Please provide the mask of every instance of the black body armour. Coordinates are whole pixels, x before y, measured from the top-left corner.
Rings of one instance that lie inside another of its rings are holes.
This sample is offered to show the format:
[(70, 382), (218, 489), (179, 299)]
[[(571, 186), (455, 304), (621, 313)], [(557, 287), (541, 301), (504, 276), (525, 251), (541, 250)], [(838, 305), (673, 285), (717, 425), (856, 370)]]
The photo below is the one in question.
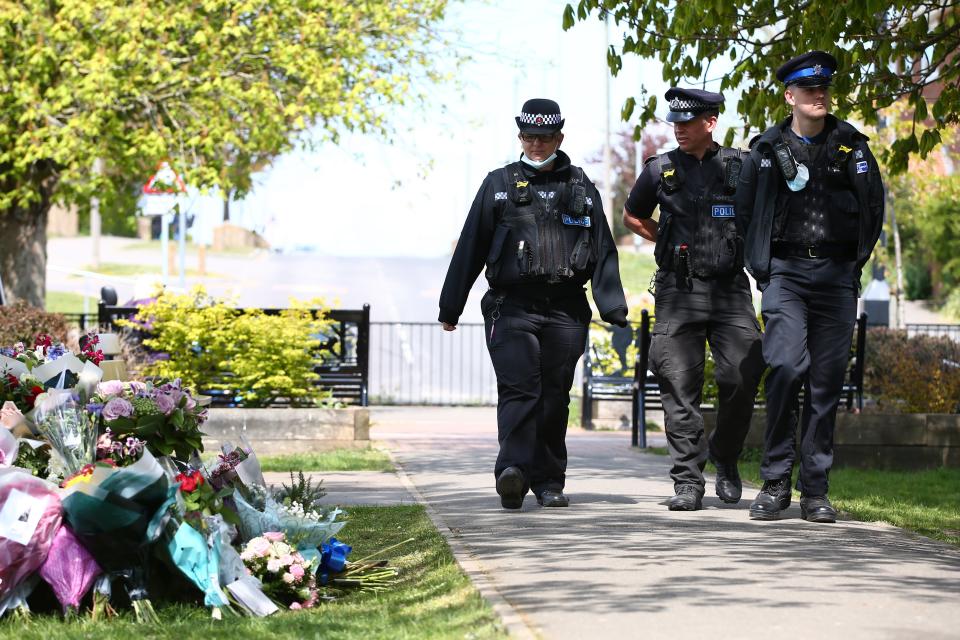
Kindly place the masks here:
[[(701, 278), (713, 278), (732, 274), (743, 267), (742, 243), (737, 233), (734, 208), (734, 199), (742, 163), (741, 151), (722, 147), (708, 162), (721, 164), (717, 179), (705, 186), (702, 193), (694, 193), (687, 184), (675, 155), (680, 151), (674, 151), (654, 157), (651, 161), (660, 163), (660, 182), (658, 190), (660, 213), (655, 257), (659, 268), (670, 271), (686, 270), (685, 275)], [(672, 231), (675, 216), (696, 217), (696, 230), (693, 238), (678, 238)]]
[(811, 247), (840, 246), (856, 249), (859, 237), (859, 204), (849, 175), (854, 141), (835, 129), (824, 144), (804, 144), (791, 134), (782, 136), (797, 161), (807, 166), (810, 175), (805, 187), (797, 192), (790, 191), (783, 180), (778, 194), (774, 220), (773, 235), (775, 242)]
[(593, 218), (593, 204), (587, 202), (583, 170), (578, 167), (571, 167), (571, 179), (567, 182), (532, 183), (524, 174), (519, 163), (513, 163), (503, 169), (508, 198), (504, 205), (496, 227), (487, 260), (486, 277), (491, 285), (502, 286), (535, 282), (556, 283), (567, 282), (581, 284), (589, 281), (597, 261), (595, 243), (594, 225), (603, 223)]

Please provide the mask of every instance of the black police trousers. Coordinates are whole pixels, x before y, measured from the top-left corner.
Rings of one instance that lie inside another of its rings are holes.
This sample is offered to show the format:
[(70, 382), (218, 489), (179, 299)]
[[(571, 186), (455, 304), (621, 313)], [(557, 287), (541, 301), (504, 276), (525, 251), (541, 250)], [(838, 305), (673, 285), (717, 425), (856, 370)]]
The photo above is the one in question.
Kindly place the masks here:
[[(764, 455), (761, 467), (761, 478), (766, 479), (791, 478), (796, 449), (796, 424), (800, 423), (800, 469), (797, 485), (802, 494), (813, 496), (826, 495), (828, 488), (828, 476), (833, 460), (833, 437), (836, 414), (849, 359), (857, 306), (857, 288), (855, 282), (855, 264), (824, 258), (772, 258), (770, 280), (762, 286), (762, 312), (765, 328), (763, 355), (770, 369), (765, 383), (767, 412)], [(799, 396), (801, 385), (803, 389), (803, 407), (800, 415)]]
[[(655, 323), (651, 334), (650, 367), (658, 379), (664, 411), (667, 442), (672, 461), (671, 476), (676, 487), (682, 484), (705, 485), (702, 472), (708, 457), (718, 463), (735, 463), (739, 457), (751, 420), (755, 395), (763, 369), (760, 331), (753, 307), (749, 280), (743, 271), (727, 277), (707, 280), (692, 278), (689, 290), (685, 284), (678, 287), (675, 273), (660, 270), (656, 276), (655, 303)], [(715, 377), (718, 389), (717, 426), (707, 444), (700, 407), (704, 377), (706, 340), (708, 340), (715, 364)]]
[(564, 489), (567, 458), (565, 439), (567, 425), (569, 397), (576, 366), (585, 347), (591, 311), (584, 292), (580, 290), (557, 299), (506, 294), (489, 290), (482, 299), (481, 306), (485, 320), (487, 344), (497, 379), (498, 391), (497, 421), (500, 448), (494, 471), (496, 478), (506, 468), (516, 466), (522, 471), (530, 488), (538, 496), (545, 490), (560, 490)]

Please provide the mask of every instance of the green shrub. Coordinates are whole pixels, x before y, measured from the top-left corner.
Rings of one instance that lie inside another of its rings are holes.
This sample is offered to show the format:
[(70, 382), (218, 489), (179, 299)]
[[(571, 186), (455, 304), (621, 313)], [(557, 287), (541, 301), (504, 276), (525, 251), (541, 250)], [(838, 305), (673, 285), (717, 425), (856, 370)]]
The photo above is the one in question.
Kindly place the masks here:
[(907, 300), (924, 300), (929, 299), (932, 295), (932, 281), (929, 266), (920, 262), (908, 262), (904, 268), (905, 285), (904, 287)]
[[(314, 370), (322, 340), (319, 336), (328, 330), (330, 323), (320, 300), (298, 303), (276, 315), (268, 315), (257, 309), (237, 309), (206, 294), (200, 286), (187, 295), (162, 294), (153, 302), (140, 308), (136, 319), (148, 327), (151, 336), (144, 340), (144, 347), (168, 355), (170, 359), (157, 359), (146, 366), (142, 374), (167, 379), (180, 378), (185, 386), (204, 391), (221, 390), (237, 394), (245, 407), (267, 406), (279, 400), (287, 400), (292, 406), (313, 406), (331, 395), (315, 386), (318, 376)], [(319, 309), (315, 317), (311, 309)]]
[(960, 345), (949, 338), (922, 335), (908, 337), (905, 331), (878, 328), (869, 330), (866, 345), (864, 378), (865, 394), (875, 399), (878, 411), (897, 413), (954, 413), (960, 411), (960, 368), (950, 363), (960, 363)]
[(20, 300), (12, 305), (0, 307), (0, 346), (10, 346), (17, 342), (23, 341), (28, 347), (32, 347), (38, 334), (47, 334), (53, 337), (55, 342), (66, 342), (69, 325), (61, 314), (49, 313), (41, 309), (31, 307)]

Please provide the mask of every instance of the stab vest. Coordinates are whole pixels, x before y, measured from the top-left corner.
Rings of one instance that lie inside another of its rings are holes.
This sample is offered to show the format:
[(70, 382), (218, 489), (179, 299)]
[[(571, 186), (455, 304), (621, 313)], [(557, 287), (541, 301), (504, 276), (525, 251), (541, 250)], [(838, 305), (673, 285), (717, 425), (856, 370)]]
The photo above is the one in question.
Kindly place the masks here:
[[(742, 268), (742, 243), (738, 236), (735, 220), (734, 199), (742, 163), (742, 152), (722, 146), (718, 153), (707, 161), (721, 165), (715, 180), (704, 186), (702, 193), (695, 193), (687, 182), (679, 164), (676, 150), (651, 158), (648, 162), (659, 162), (660, 180), (658, 191), (660, 214), (655, 256), (658, 266), (666, 270), (675, 270), (674, 259), (681, 246), (685, 244), (689, 262), (689, 275), (701, 278), (712, 278), (731, 274)], [(672, 230), (674, 218), (678, 216), (694, 217), (696, 230), (693, 238), (679, 238)]]
[(486, 276), (491, 285), (501, 286), (531, 282), (545, 282), (549, 283), (572, 282), (585, 283), (590, 277), (597, 261), (593, 227), (604, 222), (595, 219), (592, 202), (587, 199), (582, 168), (570, 166), (570, 179), (566, 182), (533, 183), (524, 175), (521, 163), (514, 163), (503, 168), (503, 178), (506, 184), (508, 198), (499, 217), (487, 259)]
[(797, 192), (791, 192), (782, 179), (774, 221), (773, 237), (777, 242), (805, 246), (843, 245), (856, 248), (859, 240), (859, 206), (850, 176), (854, 142), (852, 136), (839, 130), (833, 130), (824, 144), (804, 144), (791, 134), (781, 136), (797, 161), (807, 166), (810, 174), (806, 187)]

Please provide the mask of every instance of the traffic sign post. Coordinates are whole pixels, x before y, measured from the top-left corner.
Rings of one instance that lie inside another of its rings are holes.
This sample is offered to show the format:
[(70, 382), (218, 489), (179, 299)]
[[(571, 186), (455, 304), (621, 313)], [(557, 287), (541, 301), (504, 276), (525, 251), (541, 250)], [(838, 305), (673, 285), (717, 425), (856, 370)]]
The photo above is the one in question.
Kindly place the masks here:
[(159, 215), (161, 219), (161, 269), (163, 286), (167, 286), (169, 279), (169, 225), (171, 212), (178, 218), (179, 269), (179, 286), (185, 290), (185, 277), (186, 271), (185, 262), (186, 246), (185, 241), (186, 229), (184, 212), (180, 211), (179, 194), (186, 192), (185, 183), (167, 162), (161, 162), (157, 170), (144, 186), (142, 191), (147, 195), (143, 215)]

